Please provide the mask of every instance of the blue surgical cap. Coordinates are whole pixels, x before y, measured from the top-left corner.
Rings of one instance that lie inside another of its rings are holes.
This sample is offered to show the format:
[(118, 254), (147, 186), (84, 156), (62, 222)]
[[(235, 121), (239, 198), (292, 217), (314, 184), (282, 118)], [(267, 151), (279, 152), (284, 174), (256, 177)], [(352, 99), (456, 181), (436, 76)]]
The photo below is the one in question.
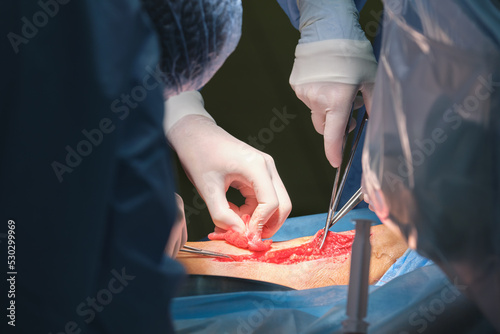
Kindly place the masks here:
[(241, 35), (242, 11), (241, 0), (143, 0), (143, 4), (148, 12), (159, 35), (162, 53), (159, 65), (164, 75), (165, 90), (163, 95), (167, 98), (185, 91), (196, 90), (204, 86), (220, 67), (230, 54), (234, 51)]

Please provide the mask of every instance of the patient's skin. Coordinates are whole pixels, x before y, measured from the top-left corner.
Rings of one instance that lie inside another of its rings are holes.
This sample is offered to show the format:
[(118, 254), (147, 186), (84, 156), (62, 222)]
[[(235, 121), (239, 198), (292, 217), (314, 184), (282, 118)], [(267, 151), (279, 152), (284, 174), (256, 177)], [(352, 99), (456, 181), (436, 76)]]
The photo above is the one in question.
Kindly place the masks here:
[[(248, 250), (238, 248), (223, 241), (208, 241), (204, 242), (188, 242), (187, 245), (237, 256), (238, 261), (228, 262), (188, 253), (180, 252), (177, 258), (185, 267), (188, 273), (193, 274), (228, 276), (265, 281), (291, 287), (295, 289), (304, 289), (334, 285), (347, 285), (349, 280), (350, 253), (347, 249), (336, 251), (331, 251), (329, 257), (289, 264), (281, 264), (252, 261), (243, 261), (239, 256), (248, 255), (245, 259), (254, 254), (253, 258), (266, 258), (263, 253), (256, 254)], [(383, 225), (371, 227), (371, 239), (372, 251), (369, 278), (370, 284), (375, 283), (387, 270), (407, 249), (407, 245), (402, 239), (391, 232)], [(268, 255), (274, 251), (288, 249), (306, 244), (315, 236), (309, 236), (286, 241), (273, 243)], [(352, 242), (353, 231), (339, 233), (344, 236), (340, 239), (333, 236), (328, 239), (334, 242), (340, 240)]]

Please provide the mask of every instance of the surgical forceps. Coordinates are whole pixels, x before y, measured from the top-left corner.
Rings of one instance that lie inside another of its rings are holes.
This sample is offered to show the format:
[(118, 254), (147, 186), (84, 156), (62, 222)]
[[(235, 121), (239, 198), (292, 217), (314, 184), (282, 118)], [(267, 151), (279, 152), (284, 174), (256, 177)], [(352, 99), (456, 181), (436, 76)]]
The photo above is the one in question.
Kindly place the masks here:
[[(349, 171), (351, 167), (355, 152), (368, 117), (366, 112), (361, 121), (359, 129), (354, 142), (351, 148), (349, 159), (345, 168), (339, 185), (340, 176), (347, 138), (349, 134), (350, 123), (352, 116), (352, 109), (351, 114), (347, 123), (342, 148), (342, 157), (341, 162), (337, 170), (334, 181), (333, 189), (323, 235), (323, 238), (319, 248), (322, 248), (326, 239), (328, 231), (334, 224), (348, 212), (363, 200), (363, 195), (360, 188), (356, 193), (336, 215), (334, 215), (339, 203), (340, 199)], [(343, 215), (339, 216), (342, 211)]]
[(212, 257), (223, 257), (227, 258), (232, 259), (232, 257), (228, 255), (221, 253), (218, 252), (205, 250), (198, 248), (184, 245), (180, 250), (180, 251), (197, 254), (200, 255)]

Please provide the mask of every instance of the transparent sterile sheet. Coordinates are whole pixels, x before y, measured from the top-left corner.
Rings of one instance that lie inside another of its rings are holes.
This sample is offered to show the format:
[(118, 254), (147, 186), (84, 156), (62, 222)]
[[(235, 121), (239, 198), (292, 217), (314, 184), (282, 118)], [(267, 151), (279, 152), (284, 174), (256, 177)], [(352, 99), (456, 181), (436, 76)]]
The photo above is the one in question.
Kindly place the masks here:
[(382, 46), (371, 113), (363, 153), (363, 188), (381, 221), (400, 232), (408, 239), (409, 245), (436, 262), (451, 280), (466, 287), (465, 292), (500, 331), (500, 45), (500, 18), (498, 1), (484, 1), (420, 0), (416, 1), (386, 1)]

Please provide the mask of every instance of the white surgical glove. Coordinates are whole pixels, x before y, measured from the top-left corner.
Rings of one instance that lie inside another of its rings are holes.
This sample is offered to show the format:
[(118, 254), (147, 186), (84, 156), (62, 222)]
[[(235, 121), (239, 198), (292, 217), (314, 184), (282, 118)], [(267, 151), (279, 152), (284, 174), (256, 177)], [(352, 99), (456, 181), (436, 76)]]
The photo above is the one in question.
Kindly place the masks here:
[[(169, 98), (166, 102), (166, 111), (165, 128), (168, 140), (177, 153), (186, 173), (206, 203), (211, 216), (216, 226), (216, 232), (230, 229), (240, 233), (246, 233), (245, 223), (240, 217), (248, 213), (251, 217), (248, 227), (249, 232), (261, 233), (263, 238), (271, 237), (281, 226), (291, 211), (291, 202), (284, 186), (277, 172), (273, 159), (268, 155), (233, 137), (217, 125), (204, 109), (202, 96), (199, 92), (191, 91)], [(245, 204), (239, 207), (227, 201), (226, 192), (230, 186), (238, 189), (245, 198)]]
[[(357, 21), (358, 13), (352, 0), (298, 0), (298, 6), (300, 13), (300, 26), (301, 38), (295, 52), (295, 60), (290, 78), (290, 83), (297, 95), (311, 110), (313, 124), (317, 132), (324, 136), (325, 153), (331, 165), (337, 168), (340, 163), (342, 141), (353, 102), (358, 109), (364, 102), (360, 99), (355, 100), (358, 91), (362, 92), (367, 111), (370, 111), (371, 97), (377, 65), (370, 42), (366, 38)], [(356, 125), (352, 121), (351, 130)]]

